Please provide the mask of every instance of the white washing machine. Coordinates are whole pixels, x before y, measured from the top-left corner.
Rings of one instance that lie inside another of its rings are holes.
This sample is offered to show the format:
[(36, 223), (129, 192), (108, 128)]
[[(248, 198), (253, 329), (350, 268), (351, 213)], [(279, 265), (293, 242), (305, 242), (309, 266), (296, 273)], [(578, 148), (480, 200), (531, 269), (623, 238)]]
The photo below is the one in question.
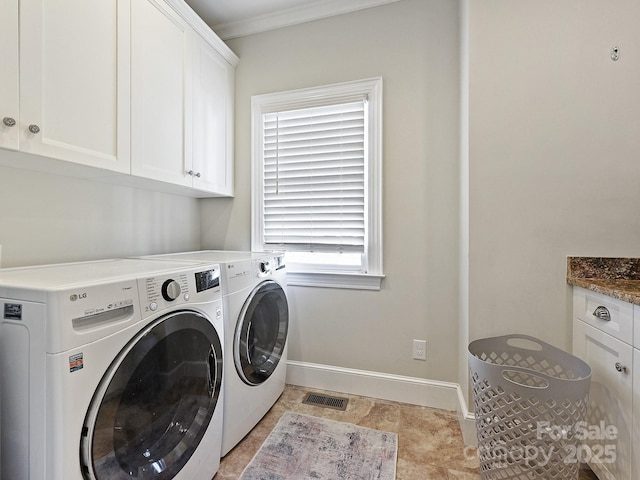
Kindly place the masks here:
[(283, 253), (273, 253), (206, 250), (144, 257), (166, 260), (210, 262), (220, 263), (225, 323), (225, 342), (224, 381), (225, 385), (222, 453), (223, 457), (248, 434), (273, 405), (282, 393), (285, 387), (287, 355), (287, 338), (289, 319), (288, 303), (286, 293), (286, 270)]
[(21, 480), (89, 480), (148, 479), (211, 480), (219, 466), (223, 413), (223, 362), (224, 334), (219, 265), (184, 265), (168, 262), (127, 259), (0, 270), (0, 312), (1, 478)]

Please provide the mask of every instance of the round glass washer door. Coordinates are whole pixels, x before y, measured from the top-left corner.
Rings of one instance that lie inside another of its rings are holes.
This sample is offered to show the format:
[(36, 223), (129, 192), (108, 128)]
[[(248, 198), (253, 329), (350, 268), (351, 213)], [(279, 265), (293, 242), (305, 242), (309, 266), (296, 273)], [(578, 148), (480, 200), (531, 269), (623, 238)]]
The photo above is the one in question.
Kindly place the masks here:
[(196, 449), (208, 427), (220, 395), (222, 376), (222, 352), (221, 341), (211, 322), (203, 315), (190, 311), (179, 311), (160, 318), (143, 330), (122, 350), (102, 379), (87, 413), (81, 437), (81, 461), (84, 478), (93, 480), (148, 479), (161, 480), (173, 478), (185, 465)]
[(236, 369), (241, 379), (249, 385), (255, 386), (265, 382), (274, 372), (283, 354), (287, 337), (289, 319), (288, 304), (285, 292), (279, 284), (272, 280), (266, 280), (258, 285), (251, 293), (245, 302), (240, 314), (236, 329), (234, 340), (234, 357)]

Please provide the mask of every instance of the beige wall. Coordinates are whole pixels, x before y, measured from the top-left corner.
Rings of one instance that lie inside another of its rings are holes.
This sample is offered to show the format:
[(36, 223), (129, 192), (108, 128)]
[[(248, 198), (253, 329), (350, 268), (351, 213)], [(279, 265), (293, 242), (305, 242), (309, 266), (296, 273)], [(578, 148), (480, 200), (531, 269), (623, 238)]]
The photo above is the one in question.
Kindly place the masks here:
[[(620, 0), (614, 6), (602, 0), (462, 0), (460, 30), (457, 2), (449, 0), (405, 0), (384, 6), (230, 41), (230, 46), (240, 57), (236, 86), (236, 198), (202, 200), (0, 167), (0, 224), (1, 266), (8, 266), (207, 248), (250, 249), (250, 95), (379, 76), (384, 78), (384, 201), (385, 279), (381, 292), (294, 287), (290, 288), (293, 320), (290, 356), (296, 360), (465, 383), (467, 339), (518, 331), (534, 335), (570, 350), (570, 290), (564, 282), (566, 255), (640, 256), (640, 217), (637, 213), (640, 171), (640, 54), (640, 4), (634, 0)], [(428, 362), (410, 359), (412, 338), (427, 338)], [(608, 49), (618, 44), (621, 60), (612, 63)]]
[[(250, 248), (250, 99), (252, 95), (381, 76), (384, 82), (384, 266), (386, 277), (380, 292), (296, 287), (289, 288), (293, 320), (289, 356), (294, 360), (457, 382), (458, 173), (458, 2), (447, 0), (407, 0), (397, 3), (229, 41), (229, 45), (241, 59), (236, 72), (236, 196), (234, 200), (205, 200), (202, 205), (202, 247), (225, 248)], [(411, 340), (426, 339), (428, 362), (411, 360)]]
[[(111, 185), (82, 179), (70, 178), (25, 170), (0, 167), (0, 243), (2, 247), (0, 265), (5, 267), (97, 259), (196, 249), (200, 246), (200, 221), (198, 201), (194, 199)], [(18, 155), (10, 152), (1, 152), (5, 157)]]
[[(565, 284), (566, 255), (640, 256), (640, 187), (640, 54), (640, 4), (636, 1), (567, 0), (557, 1), (469, 0), (469, 116), (470, 212), (469, 235), (469, 334), (471, 339), (516, 331), (535, 335), (565, 349), (571, 349), (570, 290)], [(612, 62), (608, 50), (614, 45), (620, 46), (620, 61)]]

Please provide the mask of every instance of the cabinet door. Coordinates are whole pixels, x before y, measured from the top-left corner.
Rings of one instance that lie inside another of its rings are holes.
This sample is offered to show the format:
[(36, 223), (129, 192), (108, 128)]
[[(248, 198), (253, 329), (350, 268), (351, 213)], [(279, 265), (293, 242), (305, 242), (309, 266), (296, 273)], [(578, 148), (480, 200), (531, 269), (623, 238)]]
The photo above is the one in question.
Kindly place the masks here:
[(195, 188), (226, 196), (233, 196), (233, 109), (234, 69), (217, 51), (198, 36), (195, 42), (194, 70), (193, 139), (193, 169), (196, 173), (193, 184)]
[(163, 2), (152, 0), (135, 0), (132, 4), (132, 85), (132, 173), (138, 176), (188, 186), (192, 185), (192, 177), (186, 173), (191, 169), (191, 142), (187, 140), (191, 127), (191, 83), (192, 41), (193, 33), (189, 26)]
[[(3, 0), (0, 4), (0, 59), (2, 59), (2, 75), (0, 75), (0, 147), (17, 150), (19, 146), (18, 137), (19, 103), (18, 72), (18, 0)], [(12, 127), (12, 120), (17, 123)]]
[(20, 5), (20, 119), (19, 124), (20, 150), (45, 156), (121, 172), (129, 172), (130, 143), (129, 100), (130, 63), (129, 58), (129, 0), (94, 0), (90, 2), (79, 0), (21, 0)]
[[(631, 441), (632, 385), (632, 347), (617, 339), (577, 319), (574, 322), (574, 353), (588, 363), (592, 369), (592, 374), (587, 422), (590, 427), (594, 427), (592, 438), (586, 440), (586, 445), (591, 449), (592, 457), (588, 463), (600, 479), (631, 480)], [(606, 434), (602, 426), (615, 429), (615, 433)]]
[[(633, 356), (633, 429), (632, 427), (633, 435), (632, 451), (634, 452), (632, 466), (632, 479), (640, 479), (640, 349), (634, 347)], [(635, 346), (639, 348), (640, 344), (636, 343)]]

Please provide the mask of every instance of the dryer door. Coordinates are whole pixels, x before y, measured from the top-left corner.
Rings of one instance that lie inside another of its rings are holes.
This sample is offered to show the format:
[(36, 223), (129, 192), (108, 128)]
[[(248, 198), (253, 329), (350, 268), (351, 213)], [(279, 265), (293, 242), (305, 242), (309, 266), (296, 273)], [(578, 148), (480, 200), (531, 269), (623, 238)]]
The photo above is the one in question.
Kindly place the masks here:
[(237, 372), (242, 380), (249, 385), (258, 385), (266, 381), (276, 368), (283, 354), (287, 337), (289, 318), (287, 298), (283, 289), (276, 281), (268, 280), (259, 284), (251, 293), (247, 299), (241, 311), (237, 325), (234, 340), (234, 358)]
[(221, 340), (211, 322), (205, 317), (195, 312), (181, 310), (160, 318), (141, 331), (116, 358), (102, 380), (86, 416), (81, 438), (81, 458), (84, 479), (106, 480), (131, 479), (171, 479), (185, 465), (197, 447), (208, 426), (219, 399), (222, 376), (222, 353)]

